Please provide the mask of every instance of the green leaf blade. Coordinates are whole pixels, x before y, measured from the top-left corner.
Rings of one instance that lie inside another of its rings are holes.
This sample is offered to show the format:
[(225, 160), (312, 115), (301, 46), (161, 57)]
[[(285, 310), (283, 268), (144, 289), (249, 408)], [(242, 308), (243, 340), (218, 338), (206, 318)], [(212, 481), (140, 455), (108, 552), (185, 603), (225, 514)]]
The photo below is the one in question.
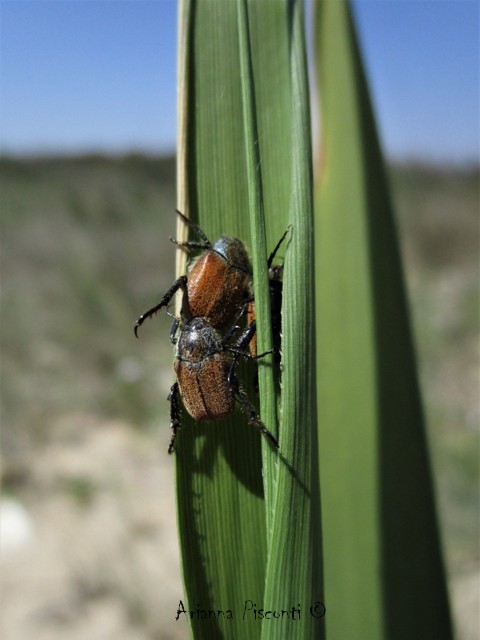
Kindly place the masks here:
[(318, 373), (318, 397), (320, 436), (320, 461), (325, 543), (325, 578), (327, 606), (327, 631), (329, 638), (391, 638), (399, 640), (415, 637), (452, 638), (434, 503), (428, 452), (402, 273), (389, 190), (355, 35), (347, 2), (319, 2), (316, 20), (318, 70), (322, 104), (323, 162), (316, 199), (317, 289)]
[[(252, 619), (242, 620), (241, 613), (244, 599), (262, 602), (266, 559), (266, 534), (261, 465), (260, 435), (239, 410), (230, 419), (207, 423), (196, 423), (183, 413), (183, 427), (179, 435), (176, 455), (178, 520), (186, 597), (191, 609), (217, 610), (232, 611), (233, 618), (194, 619), (189, 622), (194, 638), (226, 638), (259, 637), (259, 625)], [(180, 27), (180, 42), (184, 42), (187, 50), (183, 57), (187, 68), (182, 75), (187, 80), (182, 93), (188, 97), (184, 125), (187, 131), (185, 147), (183, 192), (178, 199), (189, 204), (188, 215), (198, 223), (212, 241), (224, 234), (241, 238), (248, 246), (250, 242), (247, 183), (241, 110), (241, 94), (238, 73), (239, 62), (236, 5), (208, 0), (192, 1), (182, 13), (184, 20)]]
[[(292, 226), (285, 258), (282, 350), (281, 453), (278, 465), (277, 490), (271, 529), (272, 538), (268, 556), (265, 601), (287, 609), (289, 604), (304, 608), (301, 619), (295, 622), (294, 637), (324, 638), (324, 618), (316, 618), (304, 609), (323, 600), (321, 561), (321, 543), (320, 508), (316, 454), (315, 348), (314, 295), (314, 272), (312, 166), (309, 99), (306, 58), (305, 53), (303, 3), (294, 1), (290, 6), (290, 37), (291, 127), (290, 222)], [(278, 628), (264, 622), (261, 638), (289, 638), (293, 632), (292, 624)]]
[[(198, 222), (211, 240), (225, 234), (239, 237), (250, 247), (254, 274), (255, 299), (258, 304), (258, 351), (270, 346), (269, 293), (266, 259), (292, 220), (294, 224), (275, 262), (281, 264), (285, 256), (283, 387), (291, 386), (281, 403), (283, 413), (279, 430), (280, 450), (277, 454), (240, 412), (228, 420), (203, 424), (187, 419), (177, 441), (177, 473), (178, 513), (185, 588), (190, 608), (233, 609), (233, 620), (194, 620), (190, 622), (194, 637), (257, 638), (262, 634), (286, 637), (294, 628), (300, 635), (321, 637), (322, 622), (315, 624), (304, 610), (321, 597), (318, 480), (316, 464), (314, 390), (315, 386), (313, 300), (312, 171), (301, 3), (241, 1), (243, 27), (239, 24), (238, 3), (198, 0), (186, 7), (180, 38), (189, 49), (182, 57), (189, 68), (179, 75), (186, 80), (181, 105), (186, 105), (184, 154), (178, 165), (183, 167), (183, 190), (178, 199), (189, 207), (188, 215)], [(274, 434), (280, 402), (270, 366), (259, 366), (261, 417)], [(242, 617), (246, 599), (267, 610), (302, 608), (302, 621), (283, 620), (269, 625), (250, 614)], [(240, 74), (241, 65), (251, 59), (247, 87)], [(249, 34), (244, 50), (239, 49), (240, 29)], [(242, 373), (243, 384), (253, 380), (255, 368)], [(258, 408), (259, 400), (249, 388), (249, 397)], [(291, 59), (295, 57), (296, 80)], [(296, 85), (302, 98), (292, 91)]]

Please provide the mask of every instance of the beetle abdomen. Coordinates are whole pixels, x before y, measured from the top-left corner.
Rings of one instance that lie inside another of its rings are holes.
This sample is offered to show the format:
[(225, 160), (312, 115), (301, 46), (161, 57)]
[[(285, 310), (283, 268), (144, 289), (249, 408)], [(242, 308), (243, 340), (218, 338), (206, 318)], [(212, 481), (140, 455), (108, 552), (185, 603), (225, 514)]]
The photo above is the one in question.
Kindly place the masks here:
[(228, 370), (229, 366), (221, 355), (217, 354), (198, 363), (191, 363), (177, 359), (174, 366), (180, 390), (180, 394), (186, 409), (194, 420), (200, 421), (221, 419), (233, 413), (235, 402), (234, 395), (228, 381)]

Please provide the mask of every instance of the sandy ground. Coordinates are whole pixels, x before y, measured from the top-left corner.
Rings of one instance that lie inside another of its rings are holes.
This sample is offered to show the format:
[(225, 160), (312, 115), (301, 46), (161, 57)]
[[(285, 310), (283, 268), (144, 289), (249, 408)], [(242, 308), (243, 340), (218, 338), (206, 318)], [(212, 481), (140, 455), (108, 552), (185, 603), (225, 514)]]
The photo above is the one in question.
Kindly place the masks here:
[(152, 439), (134, 432), (128, 425), (102, 422), (87, 416), (70, 416), (54, 426), (57, 436), (28, 463), (28, 503), (3, 497), (1, 577), (2, 621), (1, 637), (5, 640), (107, 640), (181, 639), (189, 636), (184, 623), (175, 621), (175, 613), (183, 592), (176, 532), (174, 485), (174, 461)]
[[(55, 437), (30, 460), (21, 462), (29, 467), (17, 471), (26, 477), (25, 500), (2, 498), (2, 549), (1, 560), (2, 640), (179, 640), (189, 637), (185, 621), (175, 621), (176, 610), (183, 593), (175, 519), (174, 460), (166, 454), (165, 447), (151, 436), (137, 433), (127, 424), (100, 421), (92, 417), (76, 415), (61, 420), (54, 428)], [(456, 577), (450, 583), (458, 640), (478, 640), (480, 577), (474, 566), (472, 571)]]

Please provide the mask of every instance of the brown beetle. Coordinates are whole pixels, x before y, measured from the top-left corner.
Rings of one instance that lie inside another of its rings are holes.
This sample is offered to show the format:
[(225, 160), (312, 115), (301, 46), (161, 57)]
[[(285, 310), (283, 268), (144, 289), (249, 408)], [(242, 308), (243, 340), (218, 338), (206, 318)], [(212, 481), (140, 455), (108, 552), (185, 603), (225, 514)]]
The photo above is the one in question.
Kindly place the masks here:
[[(242, 242), (235, 238), (223, 236), (212, 245), (199, 227), (177, 211), (184, 221), (195, 230), (203, 242), (174, 242), (181, 247), (205, 250), (192, 265), (187, 274), (177, 279), (165, 294), (160, 302), (138, 318), (135, 327), (135, 334), (146, 319), (168, 305), (177, 291), (182, 290), (181, 332), (177, 342), (176, 333), (181, 321), (175, 317), (170, 334), (171, 342), (177, 345), (174, 367), (177, 379), (170, 391), (172, 437), (168, 451), (173, 452), (177, 432), (180, 427), (180, 397), (191, 416), (199, 421), (220, 419), (232, 414), (237, 400), (248, 417), (249, 423), (254, 424), (270, 442), (274, 446), (278, 448), (278, 442), (265, 426), (247, 396), (236, 375), (236, 367), (240, 357), (257, 359), (267, 354), (256, 355), (256, 348), (249, 351), (249, 345), (255, 338), (256, 326), (253, 301), (251, 293), (252, 273), (247, 252)], [(271, 263), (288, 230), (288, 228), (269, 257), (270, 288), (275, 287), (281, 292), (274, 297), (279, 303), (275, 316), (280, 319), (282, 267), (272, 267)], [(250, 313), (252, 319), (237, 341), (233, 343), (233, 335), (240, 328), (237, 324), (245, 313)], [(217, 330), (227, 328), (234, 317), (235, 319), (223, 338)], [(280, 340), (280, 327), (274, 321), (273, 330)]]
[(232, 335), (240, 327), (235, 323), (222, 339), (217, 330), (204, 318), (194, 318), (184, 324), (177, 342), (176, 356), (174, 367), (177, 380), (173, 385), (168, 398), (171, 404), (171, 427), (173, 432), (168, 452), (173, 453), (178, 429), (180, 428), (180, 411), (179, 398), (183, 399), (183, 404), (191, 416), (198, 421), (221, 419), (233, 413), (236, 399), (247, 415), (249, 423), (255, 425), (274, 447), (278, 448), (278, 442), (263, 423), (248, 398), (236, 375), (235, 369), (240, 356), (251, 359), (257, 359), (267, 354), (252, 356), (248, 351), (248, 345), (255, 332), (255, 322), (245, 329), (238, 340), (232, 345)]
[(177, 279), (165, 294), (160, 302), (138, 318), (135, 325), (135, 334), (138, 338), (138, 329), (146, 319), (152, 316), (162, 308), (168, 306), (172, 298), (180, 288), (184, 292), (182, 314), (188, 317), (200, 317), (206, 319), (213, 328), (224, 328), (230, 323), (240, 305), (245, 304), (249, 297), (252, 278), (252, 272), (249, 258), (243, 243), (238, 239), (226, 236), (222, 236), (212, 245), (202, 230), (194, 223), (177, 210), (177, 214), (196, 231), (202, 242), (189, 241), (182, 243), (172, 240), (176, 245), (189, 249), (206, 249), (189, 269), (188, 274)]

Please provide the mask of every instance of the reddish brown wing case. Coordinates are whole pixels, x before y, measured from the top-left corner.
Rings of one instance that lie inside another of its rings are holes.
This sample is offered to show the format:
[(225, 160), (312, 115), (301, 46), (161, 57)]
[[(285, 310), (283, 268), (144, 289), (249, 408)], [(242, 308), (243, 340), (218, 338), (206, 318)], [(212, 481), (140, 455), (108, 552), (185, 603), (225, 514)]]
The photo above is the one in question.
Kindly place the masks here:
[(231, 414), (234, 410), (235, 400), (232, 390), (228, 382), (228, 373), (229, 365), (221, 355), (217, 354), (199, 363), (187, 363), (178, 359), (175, 362), (174, 367), (177, 378), (182, 399), (186, 408), (193, 419), (199, 421), (220, 419)]
[(244, 300), (248, 290), (249, 276), (238, 269), (234, 268), (216, 253), (210, 252), (200, 258), (188, 274), (188, 297), (192, 316), (206, 318), (214, 328), (225, 327), (232, 318), (238, 307)]

